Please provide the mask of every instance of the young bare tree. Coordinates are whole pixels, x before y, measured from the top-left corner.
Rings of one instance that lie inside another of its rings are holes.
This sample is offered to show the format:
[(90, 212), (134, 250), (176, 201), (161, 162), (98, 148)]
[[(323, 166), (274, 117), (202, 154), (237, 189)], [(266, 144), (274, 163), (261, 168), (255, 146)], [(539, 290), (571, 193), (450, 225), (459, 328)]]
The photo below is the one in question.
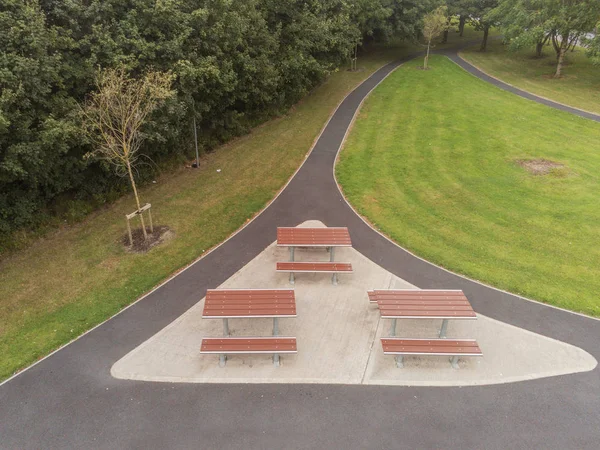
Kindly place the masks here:
[(448, 26), (447, 19), (447, 6), (441, 6), (425, 15), (423, 21), (423, 35), (427, 44), (427, 51), (424, 60), (424, 69), (428, 69), (428, 62), (431, 44), (432, 40), (439, 36)]
[(107, 161), (114, 166), (117, 174), (121, 176), (128, 176), (135, 198), (141, 222), (144, 239), (148, 239), (134, 175), (134, 171), (140, 156), (139, 150), (143, 140), (141, 130), (148, 116), (166, 99), (175, 94), (172, 89), (173, 75), (169, 73), (150, 71), (140, 78), (131, 78), (123, 67), (98, 71), (96, 80), (97, 90), (90, 95), (82, 109), (85, 128), (96, 144), (94, 150), (86, 155), (86, 158), (95, 158)]

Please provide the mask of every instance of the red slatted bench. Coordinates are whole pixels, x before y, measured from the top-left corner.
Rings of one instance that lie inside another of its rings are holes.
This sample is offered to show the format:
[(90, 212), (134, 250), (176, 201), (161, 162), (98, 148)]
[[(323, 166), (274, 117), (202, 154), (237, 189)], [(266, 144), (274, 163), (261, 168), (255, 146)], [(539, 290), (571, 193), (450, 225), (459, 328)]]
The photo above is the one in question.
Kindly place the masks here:
[(384, 355), (395, 355), (395, 358), (397, 367), (403, 367), (403, 357), (413, 355), (438, 356), (451, 356), (450, 361), (453, 368), (458, 369), (458, 358), (462, 356), (484, 356), (476, 341), (471, 339), (462, 339), (458, 340), (448, 339), (415, 339), (393, 338), (381, 338)]
[(460, 290), (423, 290), (413, 289), (411, 290), (374, 290), (368, 292), (369, 301), (377, 303), (382, 318), (392, 318), (391, 336), (395, 336), (397, 319), (442, 319), (442, 325), (438, 336), (443, 339), (446, 335), (448, 319), (476, 319), (477, 316), (464, 293)]
[(273, 354), (273, 359), (274, 365), (279, 366), (279, 355), (297, 353), (296, 337), (281, 337), (239, 337), (202, 338), (200, 353), (207, 354), (220, 354), (220, 361), (219, 365), (222, 367), (226, 364), (227, 354)]
[(290, 255), (290, 261), (294, 261), (294, 253), (296, 247), (322, 247), (329, 248), (330, 252), (330, 261), (334, 262), (335, 247), (351, 247), (352, 244), (347, 227), (330, 227), (312, 228), (290, 227), (277, 227), (277, 246), (285, 246), (289, 247)]
[(295, 273), (332, 273), (332, 284), (337, 285), (337, 273), (350, 273), (354, 272), (350, 263), (332, 262), (277, 262), (276, 272), (289, 272), (290, 276), (289, 277), (290, 284), (295, 284)]

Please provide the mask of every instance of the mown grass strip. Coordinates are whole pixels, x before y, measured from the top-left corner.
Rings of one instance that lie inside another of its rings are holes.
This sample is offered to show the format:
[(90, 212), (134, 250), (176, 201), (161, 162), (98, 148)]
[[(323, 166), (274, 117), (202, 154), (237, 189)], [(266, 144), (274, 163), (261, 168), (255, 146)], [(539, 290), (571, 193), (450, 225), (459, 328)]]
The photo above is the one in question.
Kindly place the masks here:
[[(366, 101), (342, 152), (336, 173), (346, 196), (358, 211), (398, 243), (431, 261), (457, 272), (518, 294), (591, 315), (600, 316), (600, 247), (596, 244), (600, 233), (600, 203), (596, 200), (600, 187), (600, 126), (596, 123), (525, 100), (475, 78), (444, 57), (438, 56), (431, 59), (432, 71), (417, 70), (418, 61), (403, 65), (382, 83)], [(535, 176), (520, 165), (519, 160), (546, 159), (563, 164), (564, 168)]]

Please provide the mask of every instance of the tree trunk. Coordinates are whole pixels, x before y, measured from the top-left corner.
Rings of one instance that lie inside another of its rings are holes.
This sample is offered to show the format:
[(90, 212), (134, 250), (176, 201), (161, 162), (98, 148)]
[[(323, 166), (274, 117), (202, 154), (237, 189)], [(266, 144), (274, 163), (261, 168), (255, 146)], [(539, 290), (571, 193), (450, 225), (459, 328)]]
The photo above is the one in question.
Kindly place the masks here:
[(449, 30), (447, 28), (443, 33), (443, 38), (441, 42), (443, 44), (447, 43), (448, 41)]
[(560, 52), (560, 45), (558, 44), (558, 40), (556, 32), (553, 32), (551, 38), (552, 36), (552, 43), (555, 50), (557, 60), (558, 60)]
[(490, 26), (489, 25), (485, 25), (483, 30), (484, 32), (483, 39), (480, 47), (480, 51), (482, 52), (486, 51), (488, 35)]
[(568, 49), (569, 43), (568, 38), (569, 34), (567, 33), (568, 34), (563, 34), (560, 46), (557, 64), (556, 71), (554, 77), (555, 78), (560, 78), (561, 74), (562, 67), (564, 62), (564, 58), (565, 54)]
[(462, 37), (463, 37), (466, 20), (466, 16), (462, 15), (461, 15), (459, 19), (459, 36)]
[(425, 70), (428, 69), (428, 61), (430, 50), (430, 42), (432, 41), (428, 41), (427, 50), (426, 55), (424, 59), (424, 65), (423, 67)]
[[(127, 165), (127, 167), (129, 175), (132, 188), (133, 189), (137, 207), (138, 212), (141, 208), (140, 202), (135, 182), (132, 171), (131, 165), (128, 160)], [(144, 239), (145, 240), (147, 240), (147, 232), (145, 226), (143, 215), (143, 214), (140, 213), (140, 217)]]
[(536, 56), (538, 57), (542, 57), (542, 53), (544, 44), (542, 41), (536, 43)]

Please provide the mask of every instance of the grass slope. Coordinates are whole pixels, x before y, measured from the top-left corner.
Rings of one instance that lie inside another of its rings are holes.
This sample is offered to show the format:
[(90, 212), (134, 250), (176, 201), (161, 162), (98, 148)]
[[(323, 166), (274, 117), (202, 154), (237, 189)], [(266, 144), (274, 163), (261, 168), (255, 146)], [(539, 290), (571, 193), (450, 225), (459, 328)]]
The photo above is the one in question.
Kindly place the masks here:
[(562, 78), (558, 79), (551, 78), (556, 68), (556, 60), (553, 49), (549, 47), (544, 48), (544, 58), (535, 58), (533, 50), (529, 49), (518, 52), (509, 52), (500, 40), (494, 40), (489, 43), (487, 52), (479, 52), (477, 47), (470, 48), (460, 53), (463, 58), (489, 74), (522, 89), (555, 101), (592, 112), (600, 113), (600, 67), (593, 65), (582, 49), (567, 54), (567, 64), (564, 68)]
[[(345, 194), (358, 211), (394, 240), (423, 257), (452, 270), (507, 290), (562, 307), (600, 317), (600, 247), (597, 240), (600, 235), (600, 151), (600, 126), (596, 123), (525, 100), (478, 80), (444, 57), (433, 56), (430, 71), (416, 70), (417, 62), (405, 64), (383, 82), (365, 102), (342, 153), (336, 172)], [(568, 168), (543, 176), (533, 176), (514, 161), (528, 158), (545, 158), (565, 164)]]
[(157, 184), (142, 190), (141, 199), (152, 203), (154, 222), (170, 226), (176, 234), (176, 238), (144, 255), (127, 254), (117, 240), (126, 232), (124, 215), (132, 211), (134, 203), (130, 196), (91, 216), (83, 222), (48, 235), (25, 250), (14, 253), (0, 261), (0, 379), (4, 378), (107, 318), (221, 241), (241, 226), (265, 205), (285, 183), (302, 161), (331, 112), (348, 92), (380, 66), (414, 49), (397, 45), (378, 49), (358, 59), (359, 72), (338, 71), (285, 116), (269, 122), (255, 130), (249, 135), (219, 149), (202, 160), (201, 170), (183, 169), (159, 178)]

